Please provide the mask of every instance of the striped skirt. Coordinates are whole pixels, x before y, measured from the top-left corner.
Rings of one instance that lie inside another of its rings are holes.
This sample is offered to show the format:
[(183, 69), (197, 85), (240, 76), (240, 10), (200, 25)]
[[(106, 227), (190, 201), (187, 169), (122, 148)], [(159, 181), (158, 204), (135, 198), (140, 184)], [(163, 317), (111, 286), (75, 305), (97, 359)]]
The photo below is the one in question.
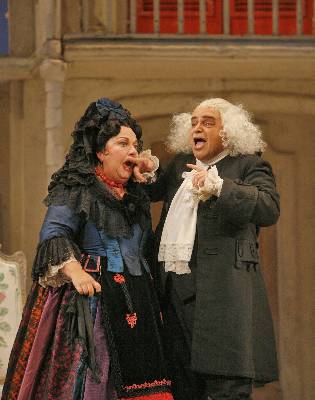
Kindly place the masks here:
[[(132, 276), (127, 272), (120, 274), (102, 271), (102, 275), (97, 277), (101, 281), (102, 293), (89, 298), (78, 295), (71, 284), (66, 284), (59, 288), (43, 288), (37, 282), (33, 284), (25, 306), (21, 322), (11, 354), (1, 400), (40, 400), (44, 399), (59, 400), (122, 400), (126, 399), (145, 400), (172, 400), (171, 383), (167, 376), (161, 338), (163, 326), (160, 310), (153, 289), (150, 275), (146, 273), (140, 276)], [(75, 298), (86, 303), (86, 308), (82, 307), (81, 313), (73, 306)], [(92, 372), (91, 359), (95, 367)]]

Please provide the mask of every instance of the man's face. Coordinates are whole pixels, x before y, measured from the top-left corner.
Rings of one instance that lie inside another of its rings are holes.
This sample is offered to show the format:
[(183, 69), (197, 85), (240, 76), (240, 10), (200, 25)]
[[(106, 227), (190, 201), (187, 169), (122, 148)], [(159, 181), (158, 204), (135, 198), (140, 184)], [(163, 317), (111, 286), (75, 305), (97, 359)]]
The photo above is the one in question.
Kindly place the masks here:
[(222, 123), (219, 111), (211, 107), (202, 108), (198, 107), (192, 112), (190, 135), (189, 142), (191, 146), (194, 156), (199, 160), (206, 163), (214, 157), (224, 150), (220, 133), (222, 129)]

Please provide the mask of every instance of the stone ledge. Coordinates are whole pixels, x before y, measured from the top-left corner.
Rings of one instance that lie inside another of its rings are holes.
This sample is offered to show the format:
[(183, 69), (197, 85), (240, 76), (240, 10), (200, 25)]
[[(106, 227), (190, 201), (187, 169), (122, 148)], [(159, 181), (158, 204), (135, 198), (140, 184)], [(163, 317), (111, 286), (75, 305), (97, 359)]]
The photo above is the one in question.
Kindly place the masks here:
[(9, 57), (0, 57), (0, 81), (24, 80), (32, 78), (32, 71), (36, 63), (35, 59), (31, 58), (23, 58), (13, 57), (7, 56)]
[(244, 45), (210, 43), (206, 41), (193, 43), (179, 42), (175, 43), (171, 42), (134, 41), (83, 39), (64, 40), (64, 59), (70, 65), (67, 74), (69, 78), (87, 78), (91, 76), (97, 79), (166, 79), (208, 78), (219, 79), (276, 79), (315, 80), (315, 52), (313, 45), (294, 45), (288, 46), (277, 43), (267, 46), (255, 43)]
[(163, 58), (167, 57), (178, 58), (184, 57), (187, 60), (197, 57), (204, 57), (206, 56), (232, 58), (256, 58), (260, 59), (271, 58), (295, 58), (301, 56), (310, 60), (315, 60), (315, 44), (314, 40), (289, 42), (285, 41), (275, 41), (271, 42), (238, 40), (234, 41), (204, 40), (179, 40), (175, 41), (171, 40), (146, 40), (138, 38), (136, 39), (123, 40), (118, 37), (110, 39), (105, 39), (100, 37), (68, 38), (67, 37), (63, 40), (65, 59), (71, 61), (87, 57), (100, 58), (110, 58), (119, 56), (132, 58), (140, 56), (154, 58)]

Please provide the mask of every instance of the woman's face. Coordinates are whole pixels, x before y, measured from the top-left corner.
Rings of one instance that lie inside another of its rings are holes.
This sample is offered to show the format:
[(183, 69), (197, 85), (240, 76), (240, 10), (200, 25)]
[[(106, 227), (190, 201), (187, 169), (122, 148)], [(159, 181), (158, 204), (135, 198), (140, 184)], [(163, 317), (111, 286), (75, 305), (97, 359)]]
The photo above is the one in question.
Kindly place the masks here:
[(138, 155), (137, 145), (138, 147), (138, 141), (136, 136), (132, 129), (128, 127), (122, 126), (118, 135), (113, 137), (108, 140), (103, 151), (97, 153), (98, 158), (102, 164), (102, 168), (106, 176), (110, 179), (118, 183), (126, 183), (132, 175), (134, 166), (131, 161), (133, 156), (134, 157)]

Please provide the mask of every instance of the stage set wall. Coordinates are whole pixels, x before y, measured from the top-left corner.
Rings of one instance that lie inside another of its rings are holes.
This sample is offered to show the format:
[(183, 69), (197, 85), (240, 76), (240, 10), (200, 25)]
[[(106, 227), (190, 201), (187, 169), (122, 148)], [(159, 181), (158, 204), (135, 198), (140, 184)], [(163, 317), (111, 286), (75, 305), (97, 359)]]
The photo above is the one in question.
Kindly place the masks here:
[[(62, 17), (58, 35), (50, 37), (45, 21), (54, 20), (56, 11), (49, 13), (44, 2), (27, 0), (22, 4), (12, 0), (11, 54), (4, 60), (0, 57), (0, 186), (0, 240), (3, 252), (10, 254), (18, 250), (24, 251), (28, 260), (27, 285), (31, 284), (30, 276), (40, 228), (45, 212), (43, 202), (51, 173), (61, 166), (70, 143), (74, 125), (90, 102), (104, 96), (120, 102), (129, 109), (143, 127), (145, 148), (151, 148), (165, 164), (171, 156), (163, 145), (169, 132), (171, 117), (174, 113), (191, 111), (201, 100), (212, 97), (222, 97), (234, 103), (240, 103), (253, 114), (255, 122), (262, 128), (268, 148), (264, 156), (273, 166), (281, 199), (281, 218), (275, 227), (263, 229), (261, 243), (263, 266), (277, 333), (281, 381), (255, 392), (255, 400), (313, 400), (315, 396), (315, 294), (315, 203), (315, 55), (308, 44), (264, 44), (259, 42), (250, 44), (197, 41), (164, 41), (103, 40), (91, 31), (90, 38), (74, 36), (79, 24), (78, 2), (72, 0), (61, 6)], [(154, 225), (158, 221), (160, 205), (152, 207)]]

